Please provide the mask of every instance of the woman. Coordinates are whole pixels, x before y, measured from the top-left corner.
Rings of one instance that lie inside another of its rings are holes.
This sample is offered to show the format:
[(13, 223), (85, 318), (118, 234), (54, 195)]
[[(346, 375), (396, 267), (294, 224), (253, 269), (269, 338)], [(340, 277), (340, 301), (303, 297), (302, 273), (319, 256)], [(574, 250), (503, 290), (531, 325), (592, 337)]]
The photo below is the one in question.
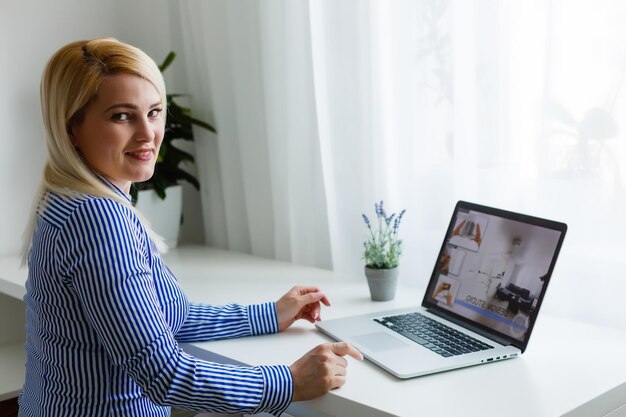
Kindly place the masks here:
[(320, 303), (329, 304), (327, 297), (314, 287), (295, 287), (274, 303), (246, 306), (233, 304), (221, 307), (190, 303), (161, 259), (157, 247), (162, 242), (132, 205), (128, 195), (131, 183), (151, 178), (164, 132), (166, 95), (163, 77), (155, 64), (143, 51), (110, 38), (70, 43), (55, 53), (45, 69), (41, 86), (42, 111), (47, 137), (48, 158), (29, 235), (27, 292), (24, 299), (27, 307), (26, 380), (20, 399), (20, 416), (169, 416), (171, 406), (192, 410), (235, 413), (268, 411), (280, 415), (292, 401), (312, 399), (344, 384), (348, 355), (361, 359), (360, 353), (347, 344), (321, 344), (290, 366), (243, 367), (201, 361), (181, 351), (177, 343), (262, 334), (283, 331), (299, 318), (314, 322), (319, 319)]

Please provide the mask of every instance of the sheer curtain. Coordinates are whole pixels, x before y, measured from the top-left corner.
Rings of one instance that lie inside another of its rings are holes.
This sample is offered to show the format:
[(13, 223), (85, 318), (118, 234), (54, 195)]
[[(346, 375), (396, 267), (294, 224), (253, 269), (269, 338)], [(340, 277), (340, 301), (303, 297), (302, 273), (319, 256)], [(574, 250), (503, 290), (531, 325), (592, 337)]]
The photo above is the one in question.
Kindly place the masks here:
[(203, 170), (203, 200), (207, 242), (213, 245), (299, 263), (332, 268), (328, 228), (312, 78), (308, 8), (305, 2), (205, 2), (181, 1), (181, 18), (190, 84), (194, 86), (194, 107), (214, 110), (202, 115), (215, 121), (219, 136), (196, 141), (199, 164)]
[(530, 0), (526, 2), (413, 0), (374, 1), (342, 0), (211, 1), (180, 1), (186, 60), (195, 106), (218, 125), (218, 136), (196, 141), (203, 186), (203, 201), (207, 241), (213, 245), (335, 270), (360, 280), (362, 273), (361, 247), (366, 233), (360, 215), (373, 213), (373, 202), (383, 199), (388, 211), (408, 210), (400, 232), (406, 247), (401, 262), (401, 281), (421, 288), (429, 276), (455, 201), (462, 199), (564, 221), (571, 226), (543, 308), (555, 313), (613, 325), (626, 325), (626, 319), (618, 307), (626, 286), (623, 237), (626, 233), (624, 175), (626, 156), (623, 127), (626, 103), (623, 85), (626, 63), (626, 4), (618, 0)]

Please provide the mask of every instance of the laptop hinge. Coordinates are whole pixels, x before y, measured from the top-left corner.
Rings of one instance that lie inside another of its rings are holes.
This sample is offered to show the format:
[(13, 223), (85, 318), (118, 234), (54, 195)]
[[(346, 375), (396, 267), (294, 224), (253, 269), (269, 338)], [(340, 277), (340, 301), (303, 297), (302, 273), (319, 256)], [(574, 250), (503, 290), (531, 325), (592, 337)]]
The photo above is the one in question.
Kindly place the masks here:
[(493, 341), (504, 346), (508, 346), (512, 345), (511, 341), (499, 336), (493, 334), (488, 332), (483, 329), (464, 321), (433, 308), (427, 308), (428, 312), (437, 316), (441, 317), (458, 325), (480, 335)]

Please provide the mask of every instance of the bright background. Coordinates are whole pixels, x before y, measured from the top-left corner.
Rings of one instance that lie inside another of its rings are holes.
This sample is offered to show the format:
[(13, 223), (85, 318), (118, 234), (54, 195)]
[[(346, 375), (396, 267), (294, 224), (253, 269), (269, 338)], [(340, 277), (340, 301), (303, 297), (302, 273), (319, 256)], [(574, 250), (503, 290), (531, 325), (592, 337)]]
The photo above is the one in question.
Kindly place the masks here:
[(626, 292), (625, 143), (626, 3), (619, 0), (529, 0), (509, 3), (496, 0), (379, 0), (288, 0), (254, 1), (222, 0), (28, 1), (0, 3), (0, 123), (1, 127), (0, 186), (4, 191), (0, 206), (0, 254), (16, 253), (45, 156), (38, 101), (38, 81), (45, 62), (58, 47), (74, 39), (112, 36), (142, 48), (159, 63), (171, 48), (180, 54), (166, 80), (171, 91), (188, 92), (196, 115), (217, 125), (218, 135), (199, 133), (195, 148), (202, 187), (200, 195), (187, 187), (182, 239), (346, 273), (346, 279), (362, 279), (361, 247), (366, 234), (360, 213), (374, 215), (374, 202), (383, 199), (389, 212), (408, 209), (400, 232), (406, 246), (401, 262), (401, 281), (420, 288), (429, 277), (455, 201), (462, 199), (564, 221), (570, 228), (546, 298), (545, 311), (613, 326), (626, 326), (620, 300)]

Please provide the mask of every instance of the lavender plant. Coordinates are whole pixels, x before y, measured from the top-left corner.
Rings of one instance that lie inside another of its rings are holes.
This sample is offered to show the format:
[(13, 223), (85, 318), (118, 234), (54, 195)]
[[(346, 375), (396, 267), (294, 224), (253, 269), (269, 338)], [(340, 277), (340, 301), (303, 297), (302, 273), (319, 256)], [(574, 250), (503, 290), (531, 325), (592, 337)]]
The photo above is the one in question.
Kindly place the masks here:
[(406, 210), (402, 210), (399, 214), (393, 213), (389, 216), (386, 215), (383, 205), (383, 200), (379, 203), (375, 203), (376, 215), (376, 225), (373, 227), (368, 217), (364, 213), (362, 217), (370, 233), (368, 240), (364, 242), (364, 253), (363, 257), (367, 267), (375, 269), (389, 269), (397, 267), (399, 263), (399, 258), (402, 252), (402, 240), (398, 237), (399, 227)]

